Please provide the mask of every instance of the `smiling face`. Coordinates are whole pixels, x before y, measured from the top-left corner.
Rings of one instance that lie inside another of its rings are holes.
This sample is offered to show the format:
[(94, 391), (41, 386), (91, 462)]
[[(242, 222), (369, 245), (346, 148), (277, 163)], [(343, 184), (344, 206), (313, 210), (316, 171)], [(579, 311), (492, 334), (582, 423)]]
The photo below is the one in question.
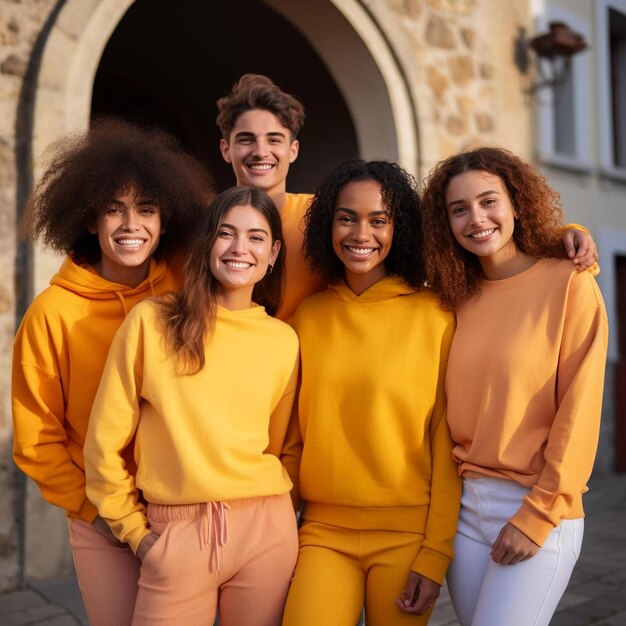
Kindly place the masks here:
[(135, 189), (131, 188), (118, 193), (98, 214), (94, 225), (88, 229), (93, 234), (97, 234), (102, 257), (94, 266), (99, 275), (110, 281), (134, 287), (141, 283), (148, 275), (150, 258), (157, 249), (162, 232), (160, 212), (154, 201), (137, 193)]
[(479, 257), (483, 266), (488, 259), (491, 265), (498, 265), (519, 254), (513, 238), (516, 213), (504, 184), (498, 176), (482, 171), (470, 170), (451, 179), (446, 192), (446, 203), (451, 230), (458, 243), (465, 249)]
[(332, 227), (332, 242), (335, 253), (344, 265), (346, 281), (355, 293), (360, 294), (387, 275), (385, 260), (391, 248), (393, 236), (393, 223), (387, 207), (383, 204), (381, 183), (371, 180), (363, 180), (349, 183), (341, 190), (337, 198)]
[(280, 249), (280, 241), (273, 242), (269, 223), (260, 211), (249, 205), (237, 205), (227, 211), (218, 230), (216, 239), (210, 251), (210, 271), (219, 284), (217, 300), (219, 304), (231, 309), (246, 308), (250, 306), (254, 285), (262, 280), (266, 274), (269, 266), (274, 264)]
[(299, 145), (297, 140), (292, 140), (290, 130), (282, 126), (274, 114), (266, 110), (253, 109), (243, 113), (238, 117), (228, 140), (222, 139), (220, 145), (223, 158), (232, 165), (238, 185), (246, 185), (262, 189), (272, 196), (286, 192), (286, 179), (290, 164), (297, 158)]

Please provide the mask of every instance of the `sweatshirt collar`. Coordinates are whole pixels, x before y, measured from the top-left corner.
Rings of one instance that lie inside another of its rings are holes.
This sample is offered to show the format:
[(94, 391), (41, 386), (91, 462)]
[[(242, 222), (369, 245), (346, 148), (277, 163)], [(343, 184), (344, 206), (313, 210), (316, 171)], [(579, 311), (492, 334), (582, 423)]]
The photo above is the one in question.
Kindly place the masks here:
[(367, 303), (388, 300), (392, 298), (416, 293), (415, 289), (411, 287), (400, 278), (396, 276), (389, 276), (380, 280), (360, 295), (354, 293), (343, 280), (339, 283), (329, 286), (329, 290), (344, 302)]

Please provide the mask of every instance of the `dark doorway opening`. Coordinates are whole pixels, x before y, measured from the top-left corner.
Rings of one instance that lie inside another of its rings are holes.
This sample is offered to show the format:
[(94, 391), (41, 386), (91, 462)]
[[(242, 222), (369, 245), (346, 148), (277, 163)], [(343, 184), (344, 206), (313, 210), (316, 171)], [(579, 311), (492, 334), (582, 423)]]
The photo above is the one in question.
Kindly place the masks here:
[(299, 138), (301, 143), (300, 156), (290, 169), (288, 192), (312, 192), (321, 175), (342, 160), (357, 157), (359, 152), (354, 127), (344, 100), (328, 70), (311, 45), (290, 23), (259, 0), (215, 0), (211, 2), (192, 0), (137, 0), (129, 9), (108, 42), (95, 77), (92, 102), (92, 116), (113, 115), (148, 125), (160, 126), (179, 136), (184, 145), (205, 162), (212, 172), (220, 190), (235, 183), (231, 169), (222, 159), (218, 149), (220, 135), (215, 123), (217, 99), (227, 93), (240, 75), (249, 72), (267, 74), (283, 89), (301, 99), (306, 107), (307, 119)]

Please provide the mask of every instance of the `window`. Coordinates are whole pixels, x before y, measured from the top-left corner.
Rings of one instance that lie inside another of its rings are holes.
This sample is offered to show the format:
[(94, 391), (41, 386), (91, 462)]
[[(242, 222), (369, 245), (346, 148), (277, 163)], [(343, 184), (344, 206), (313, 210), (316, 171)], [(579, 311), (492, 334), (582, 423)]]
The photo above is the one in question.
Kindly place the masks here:
[(610, 77), (612, 97), (613, 149), (614, 163), (619, 167), (626, 167), (626, 15), (611, 8), (609, 8), (609, 31)]
[[(535, 103), (538, 155), (540, 161), (549, 165), (560, 166), (580, 171), (589, 171), (591, 167), (591, 132), (593, 121), (591, 117), (590, 56), (588, 50), (572, 56), (569, 70), (564, 80), (553, 87), (543, 87), (536, 92), (533, 99)], [(547, 3), (536, 21), (536, 33), (543, 33), (549, 31), (549, 23), (553, 21), (565, 22), (571, 29), (581, 34), (588, 43), (590, 39), (590, 26), (588, 21), (581, 16), (555, 3)], [(548, 63), (542, 59), (540, 63)]]
[(605, 174), (626, 180), (626, 0), (597, 0), (595, 4), (596, 9), (599, 89), (600, 103), (601, 150), (602, 167)]

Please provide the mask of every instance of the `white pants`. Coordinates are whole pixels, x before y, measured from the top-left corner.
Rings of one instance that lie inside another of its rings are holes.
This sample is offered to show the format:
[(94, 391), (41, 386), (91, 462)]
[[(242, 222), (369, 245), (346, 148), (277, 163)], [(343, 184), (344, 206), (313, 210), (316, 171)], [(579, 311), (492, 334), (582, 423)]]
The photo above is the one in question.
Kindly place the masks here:
[(454, 548), (454, 559), (448, 572), (447, 579), (453, 605), (462, 626), (547, 626), (567, 585), (581, 549), (584, 526), (583, 519), (565, 520), (550, 533), (543, 546), (533, 558), (513, 565), (501, 565), (493, 562), (490, 554), (491, 548), (501, 529), (512, 515), (518, 510), (524, 497), (529, 490), (512, 481), (494, 478), (464, 478), (461, 510)]

